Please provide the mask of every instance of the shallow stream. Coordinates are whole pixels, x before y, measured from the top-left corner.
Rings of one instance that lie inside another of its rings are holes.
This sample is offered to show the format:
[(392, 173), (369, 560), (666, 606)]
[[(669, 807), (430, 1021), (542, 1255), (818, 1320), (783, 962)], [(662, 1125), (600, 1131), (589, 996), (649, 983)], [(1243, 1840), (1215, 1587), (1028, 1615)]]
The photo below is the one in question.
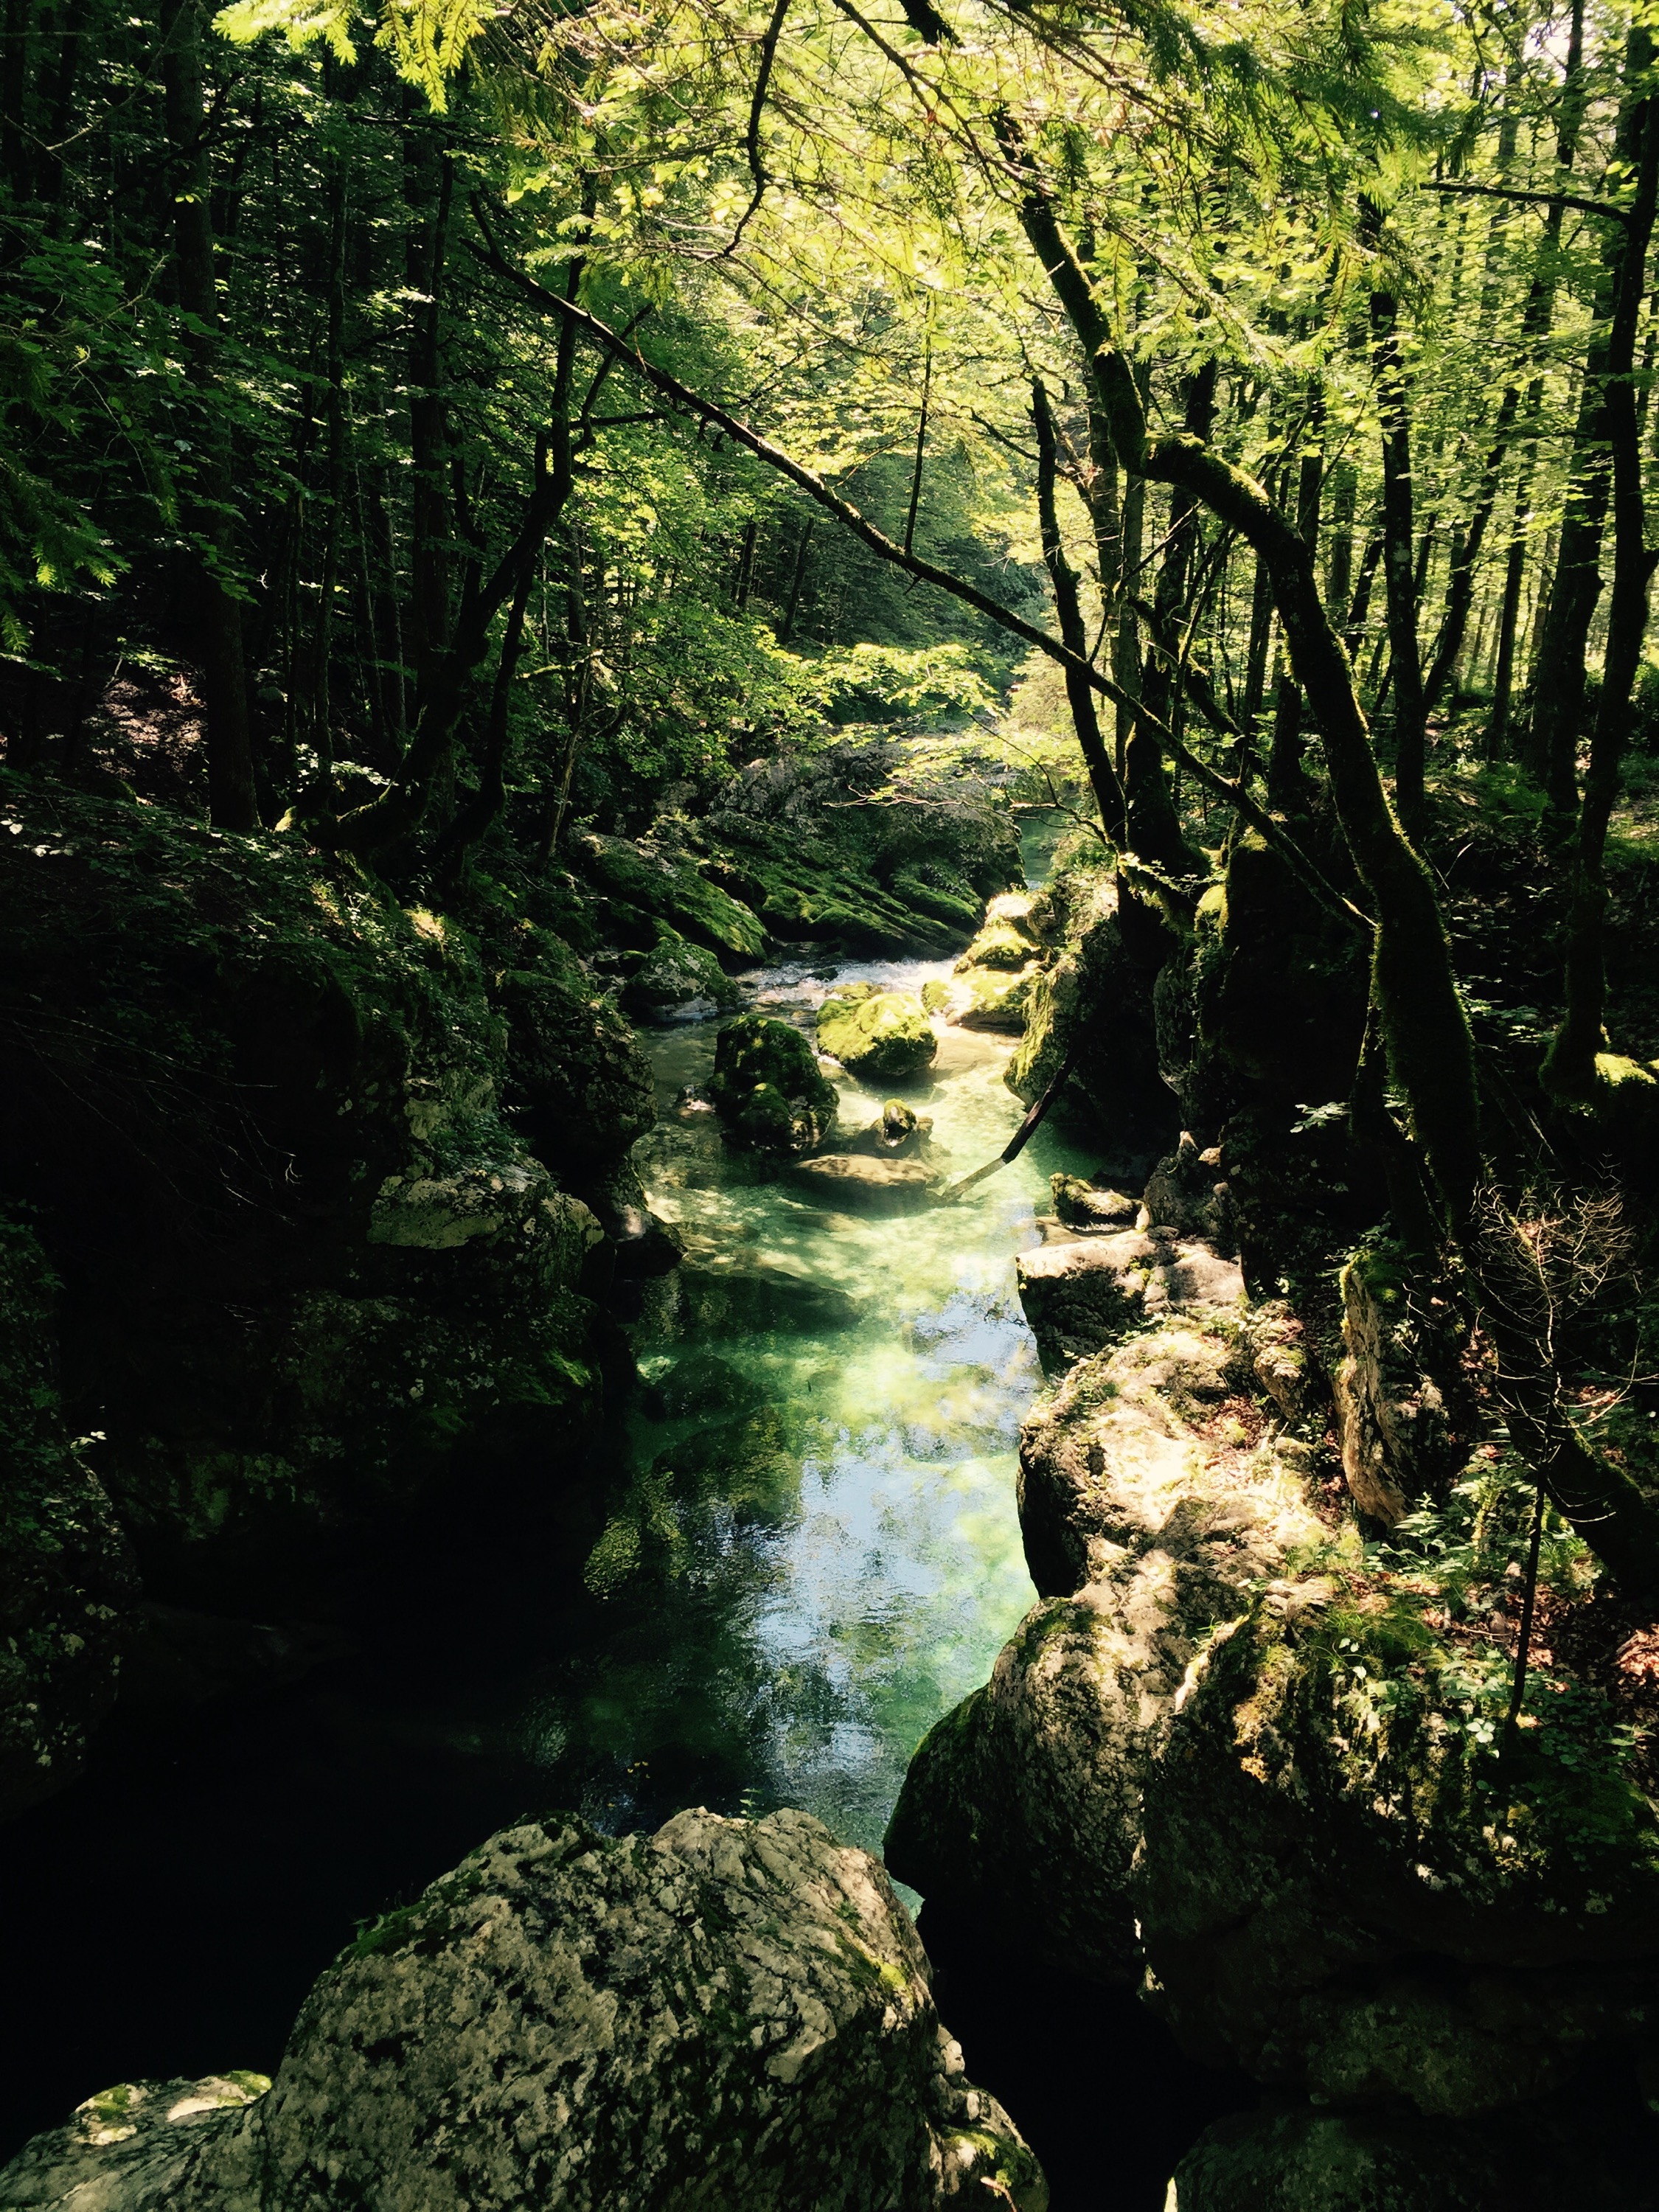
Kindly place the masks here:
[[(357, 1566), (324, 1610), (353, 1649), (276, 1697), (202, 1711), (163, 1747), (103, 1771), (0, 1834), (0, 1876), (9, 1899), (3, 1969), (15, 2036), (0, 2074), (0, 2155), (109, 2081), (274, 2066), (300, 1998), (357, 1923), (412, 1896), (494, 1828), (528, 1811), (572, 1804), (606, 1829), (654, 1825), (687, 1802), (732, 1812), (787, 1802), (813, 1810), (848, 1838), (877, 1848), (909, 1755), (926, 1728), (981, 1680), (1030, 1600), (1013, 1495), (1018, 1428), (1040, 1378), (1014, 1291), (1014, 1254), (1033, 1243), (1050, 1172), (1094, 1164), (1045, 1127), (1023, 1156), (957, 1205), (896, 1215), (839, 1210), (725, 1146), (714, 1115), (677, 1104), (712, 1068), (715, 1024), (690, 1024), (648, 1037), (665, 1112), (640, 1161), (654, 1203), (685, 1235), (688, 1267), (649, 1291), (633, 1341), (646, 1384), (584, 1583), (553, 1536), (482, 1514), (417, 1533)], [(1023, 1112), (1001, 1079), (1013, 1041), (946, 1029), (931, 1075), (902, 1095), (933, 1122), (931, 1166), (959, 1176), (1000, 1152)], [(745, 979), (745, 996), (764, 1011), (809, 1025), (826, 975), (795, 966)], [(949, 963), (841, 964), (836, 976), (917, 988)], [(879, 1115), (884, 1094), (841, 1079), (842, 1126), (854, 1132)], [(1048, 840), (1030, 838), (1030, 871), (1040, 877)]]

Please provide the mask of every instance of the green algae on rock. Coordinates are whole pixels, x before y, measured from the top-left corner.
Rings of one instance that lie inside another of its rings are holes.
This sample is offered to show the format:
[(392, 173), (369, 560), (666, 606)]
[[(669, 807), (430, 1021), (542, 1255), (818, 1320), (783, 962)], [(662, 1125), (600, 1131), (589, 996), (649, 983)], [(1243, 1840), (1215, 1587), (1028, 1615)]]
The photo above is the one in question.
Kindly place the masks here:
[(839, 1094), (820, 1070), (808, 1039), (789, 1024), (752, 1013), (741, 1015), (719, 1032), (710, 1094), (731, 1139), (757, 1151), (788, 1156), (806, 1152), (820, 1143), (834, 1123)]
[(27, 2212), (88, 2192), (108, 2212), (319, 2212), (347, 2202), (448, 2212), (619, 2212), (622, 2206), (742, 2206), (744, 2212), (921, 2212), (992, 2201), (1046, 2212), (1048, 2193), (1036, 2160), (997, 2102), (966, 2081), (960, 2050), (938, 2021), (921, 1942), (878, 1863), (793, 1810), (753, 1822), (684, 1811), (654, 1835), (610, 1838), (565, 1815), (498, 1833), (417, 1900), (366, 1931), (313, 1989), (268, 2091), (246, 2076), (200, 2084), (131, 2085), (86, 2105), (68, 2126), (32, 2142), (0, 2178), (0, 2202)]
[(831, 991), (823, 1000), (816, 1019), (819, 1049), (840, 1062), (856, 1079), (875, 1083), (899, 1080), (919, 1074), (932, 1064), (938, 1049), (938, 1039), (920, 1000), (905, 992), (874, 990), (862, 985)]

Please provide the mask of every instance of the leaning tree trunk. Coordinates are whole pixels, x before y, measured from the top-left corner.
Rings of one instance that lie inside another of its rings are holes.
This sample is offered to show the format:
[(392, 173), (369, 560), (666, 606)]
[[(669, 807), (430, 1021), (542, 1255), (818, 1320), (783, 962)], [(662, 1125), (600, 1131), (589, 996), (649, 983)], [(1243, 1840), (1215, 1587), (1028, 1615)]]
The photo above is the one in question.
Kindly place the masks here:
[(178, 302), (185, 318), (184, 349), (203, 424), (202, 460), (198, 469), (193, 515), (201, 649), (206, 706), (209, 800), (211, 819), (219, 827), (246, 832), (258, 828), (240, 600), (233, 588), (234, 550), (233, 482), (219, 370), (220, 338), (201, 72), (198, 0), (161, 0), (160, 20), (165, 117), (173, 179), (174, 270)]

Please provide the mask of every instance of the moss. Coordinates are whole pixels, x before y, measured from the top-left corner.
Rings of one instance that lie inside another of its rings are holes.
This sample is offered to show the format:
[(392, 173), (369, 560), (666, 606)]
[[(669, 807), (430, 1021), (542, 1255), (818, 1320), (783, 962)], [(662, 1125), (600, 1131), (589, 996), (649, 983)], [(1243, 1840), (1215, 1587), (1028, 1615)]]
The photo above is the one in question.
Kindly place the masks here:
[(932, 1063), (937, 1051), (937, 1038), (920, 1000), (899, 992), (858, 993), (844, 991), (827, 995), (819, 1011), (817, 1027), (819, 1047), (857, 1078), (881, 1082), (918, 1074)]
[(739, 1017), (720, 1031), (710, 1095), (731, 1138), (761, 1152), (798, 1153), (812, 1149), (833, 1124), (839, 1095), (822, 1073), (806, 1037), (787, 1024), (751, 1013)]
[(704, 880), (692, 866), (645, 852), (624, 839), (590, 836), (580, 841), (579, 859), (585, 872), (611, 896), (671, 924), (682, 935), (718, 954), (752, 962), (765, 948), (765, 930), (754, 911), (716, 884)]

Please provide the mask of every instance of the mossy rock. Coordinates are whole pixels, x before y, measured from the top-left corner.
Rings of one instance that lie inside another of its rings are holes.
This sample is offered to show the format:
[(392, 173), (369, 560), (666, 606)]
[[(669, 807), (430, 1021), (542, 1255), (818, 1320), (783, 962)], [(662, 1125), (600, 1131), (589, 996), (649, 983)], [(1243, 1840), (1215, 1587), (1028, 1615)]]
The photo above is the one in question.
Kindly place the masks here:
[(510, 971), (496, 979), (495, 995), (507, 1018), (507, 1101), (520, 1111), (528, 1139), (544, 1158), (589, 1169), (622, 1158), (656, 1121), (656, 1101), (651, 1069), (627, 1021), (594, 992), (586, 975), (541, 969)]
[(752, 962), (764, 951), (765, 929), (753, 910), (701, 876), (691, 865), (646, 851), (625, 839), (590, 836), (580, 841), (579, 864), (609, 896), (672, 923), (679, 933), (720, 955)]
[(1042, 941), (1030, 921), (1034, 900), (1019, 893), (1006, 893), (988, 902), (982, 926), (956, 965), (958, 974), (976, 968), (1019, 969), (1042, 954)]
[(954, 999), (952, 1018), (959, 1027), (1018, 1035), (1024, 1032), (1034, 983), (1043, 969), (1035, 962), (1016, 971), (994, 967), (975, 968), (963, 975)]
[(817, 1018), (819, 1048), (840, 1061), (850, 1074), (863, 1080), (888, 1081), (916, 1075), (931, 1065), (937, 1050), (937, 1038), (921, 1001), (908, 993), (836, 991), (825, 998)]
[(720, 1031), (709, 1094), (732, 1140), (761, 1152), (792, 1155), (806, 1152), (820, 1142), (834, 1123), (839, 1094), (820, 1071), (811, 1045), (802, 1033), (787, 1023), (755, 1014), (740, 1016)]
[(738, 989), (712, 952), (677, 935), (661, 940), (629, 981), (623, 997), (631, 1012), (647, 1021), (660, 1023), (702, 1018), (736, 1009), (739, 998)]

